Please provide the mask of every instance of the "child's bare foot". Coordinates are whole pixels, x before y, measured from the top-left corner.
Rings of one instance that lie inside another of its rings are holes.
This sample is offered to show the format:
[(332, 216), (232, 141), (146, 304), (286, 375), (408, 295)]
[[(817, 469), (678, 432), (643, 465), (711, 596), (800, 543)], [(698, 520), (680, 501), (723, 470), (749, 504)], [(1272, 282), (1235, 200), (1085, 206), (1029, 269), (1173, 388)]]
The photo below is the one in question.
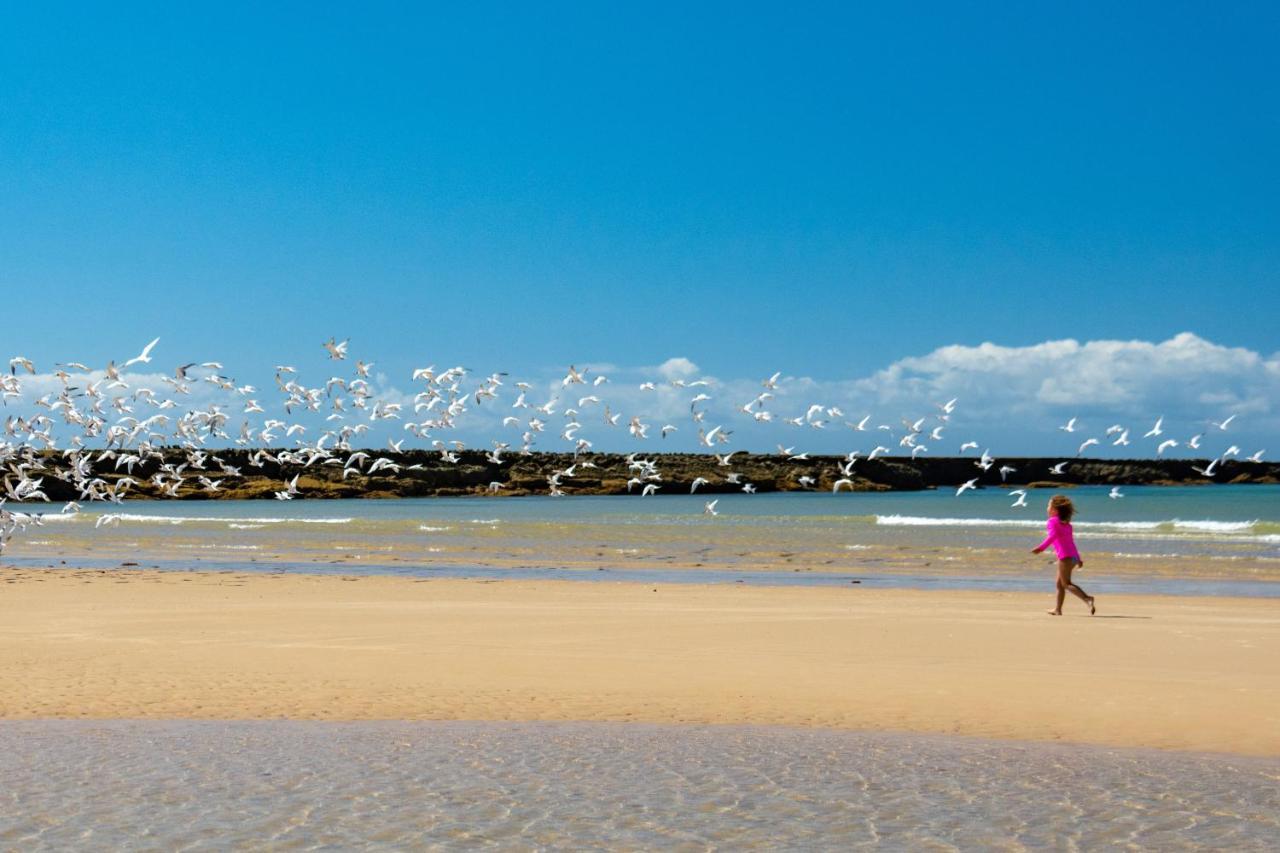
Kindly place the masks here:
[(1048, 615), (1051, 615), (1058, 616), (1062, 615), (1061, 611), (1055, 610), (1051, 610), (1047, 611)]
[(1095, 605), (1095, 601), (1093, 597), (1089, 597), (1086, 602), (1088, 606), (1090, 611), (1090, 616), (1095, 615), (1096, 609)]

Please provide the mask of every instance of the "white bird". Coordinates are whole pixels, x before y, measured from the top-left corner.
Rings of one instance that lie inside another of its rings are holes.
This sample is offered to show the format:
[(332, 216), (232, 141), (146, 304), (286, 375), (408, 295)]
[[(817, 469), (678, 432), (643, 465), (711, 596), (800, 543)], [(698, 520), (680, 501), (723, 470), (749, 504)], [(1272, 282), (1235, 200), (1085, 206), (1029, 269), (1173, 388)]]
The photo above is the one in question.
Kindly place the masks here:
[(1195, 466), (1191, 466), (1192, 470), (1208, 478), (1212, 478), (1215, 474), (1215, 469), (1219, 459), (1214, 459), (1203, 469), (1199, 468)]
[(1125, 497), (1121, 491), (1119, 486), (1113, 486), (1110, 491), (1108, 497), (1112, 499), (1119, 499)]
[(1263, 450), (1259, 450), (1252, 455), (1248, 457), (1246, 461), (1257, 463), (1261, 463), (1263, 455), (1266, 452), (1264, 448)]
[(968, 490), (972, 490), (977, 488), (978, 480), (979, 479), (975, 478), (967, 481), (958, 488), (956, 492), (956, 496), (959, 496)]
[(642, 489), (642, 496), (646, 496), (653, 495), (658, 490), (659, 486), (654, 483), (648, 483)]
[(148, 363), (152, 360), (150, 355), (151, 351), (156, 345), (160, 339), (157, 337), (146, 346), (139, 355), (126, 361), (123, 366), (125, 368), (137, 363)]
[(1157, 448), (1157, 457), (1161, 457), (1165, 451), (1174, 447), (1178, 446), (1178, 442), (1172, 439), (1168, 439), (1160, 443)]
[(781, 371), (774, 373), (772, 376), (762, 382), (762, 386), (771, 390), (777, 388), (777, 383), (781, 376)]
[(349, 340), (345, 340), (337, 343), (335, 338), (331, 337), (329, 341), (323, 344), (324, 347), (329, 353), (331, 360), (341, 360), (346, 358)]
[(715, 516), (719, 513), (715, 510), (718, 503), (718, 499), (705, 502), (704, 507), (703, 514), (707, 515)]
[(839, 491), (842, 486), (847, 486), (852, 492), (854, 486), (853, 481), (847, 478), (843, 478), (835, 481), (833, 485), (832, 492), (835, 493)]
[(1052, 474), (1061, 475), (1064, 473), (1066, 466), (1070, 463), (1067, 461), (1062, 461), (1053, 466), (1049, 469)]
[(1113, 446), (1126, 446), (1130, 444), (1129, 437), (1129, 430), (1123, 429), (1115, 441), (1113, 441)]
[(1074, 432), (1076, 423), (1078, 419), (1077, 417), (1072, 417), (1066, 424), (1058, 427), (1059, 431), (1064, 431), (1069, 433)]
[(1002, 482), (1007, 481), (1007, 475), (1011, 473), (1015, 473), (1017, 469), (1011, 466), (1005, 465), (998, 469), (1001, 476)]
[(1158, 436), (1163, 433), (1162, 427), (1163, 419), (1161, 415), (1157, 420), (1153, 426), (1148, 432), (1144, 434), (1143, 438)]
[(1023, 489), (1019, 489), (1013, 490), (1009, 493), (1012, 496), (1017, 496), (1017, 500), (1011, 505), (1011, 508), (1022, 507), (1026, 506), (1027, 491)]
[(1079, 446), (1077, 453), (1077, 456), (1082, 455), (1085, 450), (1089, 447), (1100, 443), (1097, 438), (1089, 438)]
[(697, 477), (692, 482), (690, 492), (691, 494), (695, 493), (698, 487), (708, 485), (709, 481), (702, 477)]
[(1211, 426), (1216, 427), (1221, 430), (1225, 431), (1230, 423), (1238, 416), (1234, 413), (1221, 422), (1211, 422)]
[(748, 483), (743, 485), (742, 490), (744, 493), (753, 494), (756, 492), (756, 488), (754, 484)]
[(975, 449), (980, 445), (975, 441), (964, 442), (960, 447), (959, 451), (962, 455), (967, 450), (971, 449)]

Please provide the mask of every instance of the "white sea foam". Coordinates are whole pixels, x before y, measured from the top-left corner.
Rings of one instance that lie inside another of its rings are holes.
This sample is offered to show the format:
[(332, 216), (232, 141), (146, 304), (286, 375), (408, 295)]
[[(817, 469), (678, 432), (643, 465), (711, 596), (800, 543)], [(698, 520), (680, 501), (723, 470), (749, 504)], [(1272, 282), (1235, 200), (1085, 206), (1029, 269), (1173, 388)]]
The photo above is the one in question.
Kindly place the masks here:
[(260, 529), (266, 525), (262, 524), (249, 524), (229, 523), (228, 527), (232, 529), (242, 529), (247, 530), (256, 529)]
[(1182, 529), (1215, 532), (1249, 532), (1258, 524), (1258, 520), (1240, 522), (1231, 521), (1195, 520), (1189, 521), (1175, 520), (1171, 523), (1175, 529)]
[[(1085, 531), (1151, 531), (1213, 533), (1250, 533), (1261, 523), (1257, 520), (1244, 521), (1189, 520), (1171, 519), (1152, 521), (1105, 521), (1101, 522), (1079, 521), (1072, 523), (1074, 528)], [(876, 515), (876, 525), (888, 526), (992, 527), (1042, 528), (1046, 525), (1044, 520), (975, 518), (933, 517), (898, 515)]]
[(418, 530), (425, 532), (440, 532), (454, 529), (450, 526), (439, 526), (419, 525)]
[(886, 526), (958, 526), (1043, 527), (1045, 522), (1015, 519), (960, 518), (942, 517), (930, 517), (895, 515), (875, 515), (876, 524)]
[(169, 516), (129, 513), (119, 513), (118, 517), (123, 521), (145, 523), (179, 525), (189, 522), (219, 522), (263, 525), (296, 523), (305, 524), (347, 524), (354, 520), (350, 517), (335, 518), (257, 517), (248, 518), (195, 516)]

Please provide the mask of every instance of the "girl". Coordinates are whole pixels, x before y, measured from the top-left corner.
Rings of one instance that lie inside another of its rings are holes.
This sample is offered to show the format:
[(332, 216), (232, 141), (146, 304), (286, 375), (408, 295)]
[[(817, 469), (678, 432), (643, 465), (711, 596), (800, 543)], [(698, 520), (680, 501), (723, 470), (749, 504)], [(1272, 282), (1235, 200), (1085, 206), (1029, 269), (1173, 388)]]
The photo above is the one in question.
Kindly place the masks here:
[(1087, 604), (1092, 616), (1096, 611), (1094, 598), (1072, 582), (1071, 577), (1074, 567), (1083, 566), (1083, 562), (1074, 543), (1070, 521), (1074, 513), (1074, 507), (1070, 499), (1063, 495), (1055, 495), (1049, 501), (1047, 508), (1047, 538), (1032, 550), (1032, 554), (1039, 554), (1052, 544), (1057, 558), (1056, 608), (1047, 612), (1051, 615), (1061, 615), (1065, 594), (1069, 590)]

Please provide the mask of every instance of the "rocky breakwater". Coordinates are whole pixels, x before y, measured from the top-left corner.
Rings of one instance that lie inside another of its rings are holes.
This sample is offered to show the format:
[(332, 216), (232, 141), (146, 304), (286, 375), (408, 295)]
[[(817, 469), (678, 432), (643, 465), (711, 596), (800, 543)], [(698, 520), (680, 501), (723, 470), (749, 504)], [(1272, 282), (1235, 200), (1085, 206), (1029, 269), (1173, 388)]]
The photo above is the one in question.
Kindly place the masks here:
[[(306, 464), (276, 461), (278, 453), (268, 451), (257, 466), (250, 461), (257, 452), (238, 449), (208, 450), (201, 469), (194, 466), (185, 450), (170, 448), (136, 462), (131, 473), (93, 451), (85, 454), (92, 476), (112, 485), (128, 475), (132, 480), (125, 494), (131, 498), (210, 499), (272, 499), (295, 478), (297, 498), (374, 498), (483, 495), (518, 496), (551, 493), (553, 477), (560, 492), (573, 495), (639, 495), (645, 482), (654, 484), (658, 494), (688, 494), (695, 480), (702, 479), (697, 492), (711, 494), (741, 491), (748, 484), (758, 492), (830, 490), (842, 479), (841, 489), (856, 491), (918, 490), (955, 487), (975, 477), (982, 487), (1019, 487), (1068, 488), (1078, 485), (1161, 485), (1241, 483), (1280, 483), (1280, 463), (1221, 460), (1208, 478), (1202, 474), (1210, 460), (1070, 460), (1062, 467), (1060, 458), (1004, 458), (984, 472), (971, 457), (858, 459), (846, 476), (842, 456), (791, 457), (736, 452), (725, 466), (710, 454), (555, 454), (505, 455), (496, 462), (481, 451), (461, 451), (453, 462), (435, 451), (387, 452), (370, 449), (357, 466), (345, 466), (350, 453), (344, 452)], [(43, 476), (43, 489), (52, 501), (81, 499), (61, 454), (39, 453), (32, 476)], [(648, 460), (659, 479), (646, 478), (631, 461)], [(377, 459), (392, 463), (369, 474)], [(1015, 470), (1000, 474), (1002, 465)]]

